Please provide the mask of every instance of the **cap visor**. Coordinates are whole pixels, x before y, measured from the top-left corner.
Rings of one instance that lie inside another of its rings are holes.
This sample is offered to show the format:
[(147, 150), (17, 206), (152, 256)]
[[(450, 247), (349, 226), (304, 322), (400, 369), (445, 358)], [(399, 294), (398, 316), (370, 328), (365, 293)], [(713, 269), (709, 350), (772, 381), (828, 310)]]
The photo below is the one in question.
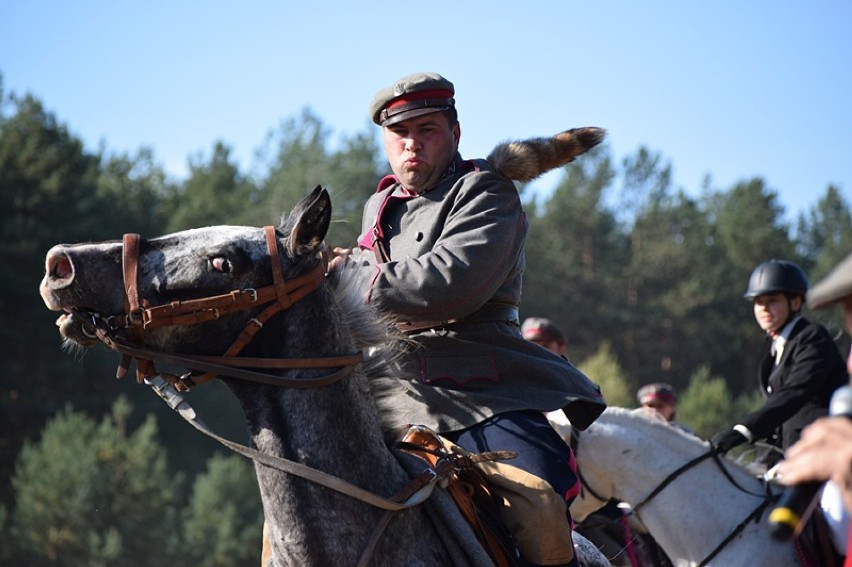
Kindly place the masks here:
[(448, 105), (443, 107), (426, 107), (413, 109), (395, 114), (390, 117), (381, 124), (382, 127), (391, 125), (416, 117), (437, 112), (441, 112), (448, 109)]

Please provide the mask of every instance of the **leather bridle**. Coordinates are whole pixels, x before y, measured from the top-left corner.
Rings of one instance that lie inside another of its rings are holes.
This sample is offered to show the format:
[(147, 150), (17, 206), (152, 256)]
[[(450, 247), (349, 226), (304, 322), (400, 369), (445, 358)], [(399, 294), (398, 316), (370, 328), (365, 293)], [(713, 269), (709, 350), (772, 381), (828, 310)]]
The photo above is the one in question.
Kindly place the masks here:
[[(131, 361), (135, 359), (137, 379), (141, 384), (147, 376), (157, 376), (154, 361), (183, 366), (193, 371), (180, 376), (159, 373), (180, 391), (187, 391), (194, 386), (222, 376), (293, 388), (311, 388), (331, 384), (344, 376), (348, 367), (359, 364), (363, 357), (361, 353), (331, 357), (287, 359), (238, 357), (239, 353), (249, 344), (267, 321), (314, 291), (323, 283), (325, 276), (321, 261), (306, 274), (290, 279), (284, 279), (279, 258), (277, 237), (274, 227), (267, 225), (264, 229), (274, 284), (262, 288), (236, 289), (228, 293), (150, 307), (139, 294), (137, 277), (141, 237), (137, 234), (124, 234), (123, 239), (122, 264), (125, 301), (125, 314), (106, 319), (93, 317), (97, 337), (109, 347), (121, 353), (122, 359), (117, 374), (119, 378), (125, 375)], [(168, 326), (189, 326), (217, 319), (226, 314), (267, 306), (250, 320), (222, 356), (172, 355), (144, 348), (142, 338), (145, 331)], [(339, 368), (336, 372), (313, 379), (296, 379), (250, 370), (246, 368), (274, 369)], [(127, 331), (125, 339), (119, 338), (115, 332), (122, 329)]]

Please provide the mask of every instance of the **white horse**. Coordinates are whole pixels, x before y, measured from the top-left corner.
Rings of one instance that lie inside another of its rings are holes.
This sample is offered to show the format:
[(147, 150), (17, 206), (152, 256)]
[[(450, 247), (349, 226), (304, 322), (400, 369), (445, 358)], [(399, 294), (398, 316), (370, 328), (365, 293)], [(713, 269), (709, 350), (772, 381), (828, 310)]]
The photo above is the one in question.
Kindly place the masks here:
[(712, 455), (709, 443), (651, 416), (645, 411), (632, 411), (622, 408), (609, 408), (585, 431), (579, 432), (568, 425), (554, 420), (554, 425), (566, 439), (574, 444), (583, 490), (571, 507), (572, 517), (579, 522), (612, 498), (633, 505), (635, 515), (644, 525), (676, 566), (756, 567), (765, 565), (779, 567), (799, 565), (794, 543), (773, 540), (766, 521), (771, 505), (766, 484), (741, 466), (725, 458)]

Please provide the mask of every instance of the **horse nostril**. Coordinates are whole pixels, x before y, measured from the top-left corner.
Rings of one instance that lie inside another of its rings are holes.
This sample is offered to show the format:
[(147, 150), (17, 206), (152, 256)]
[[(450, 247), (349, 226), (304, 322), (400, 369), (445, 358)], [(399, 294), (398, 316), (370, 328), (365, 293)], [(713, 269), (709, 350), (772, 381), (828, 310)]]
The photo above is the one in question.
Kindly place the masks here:
[(55, 279), (68, 279), (73, 277), (74, 270), (70, 260), (65, 254), (49, 256), (47, 266), (47, 272), (50, 278)]

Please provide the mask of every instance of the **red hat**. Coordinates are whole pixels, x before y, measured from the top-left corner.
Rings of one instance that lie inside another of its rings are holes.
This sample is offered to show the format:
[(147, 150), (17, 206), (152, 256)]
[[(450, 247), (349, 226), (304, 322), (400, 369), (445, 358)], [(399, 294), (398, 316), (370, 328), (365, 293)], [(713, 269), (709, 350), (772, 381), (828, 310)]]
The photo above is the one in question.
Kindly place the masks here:
[(673, 387), (665, 383), (652, 383), (644, 386), (639, 389), (637, 393), (637, 398), (640, 404), (644, 405), (653, 400), (660, 400), (671, 405), (675, 405), (677, 401), (677, 397)]
[(565, 335), (559, 326), (549, 319), (537, 317), (530, 317), (524, 320), (521, 329), (523, 338), (530, 341), (539, 341), (546, 342), (555, 341), (561, 345), (565, 344)]
[(407, 119), (435, 112), (443, 111), (455, 106), (453, 83), (436, 73), (416, 73), (402, 78), (389, 87), (384, 88), (377, 92), (370, 106), (370, 114), (374, 123), (381, 126), (388, 126)]

